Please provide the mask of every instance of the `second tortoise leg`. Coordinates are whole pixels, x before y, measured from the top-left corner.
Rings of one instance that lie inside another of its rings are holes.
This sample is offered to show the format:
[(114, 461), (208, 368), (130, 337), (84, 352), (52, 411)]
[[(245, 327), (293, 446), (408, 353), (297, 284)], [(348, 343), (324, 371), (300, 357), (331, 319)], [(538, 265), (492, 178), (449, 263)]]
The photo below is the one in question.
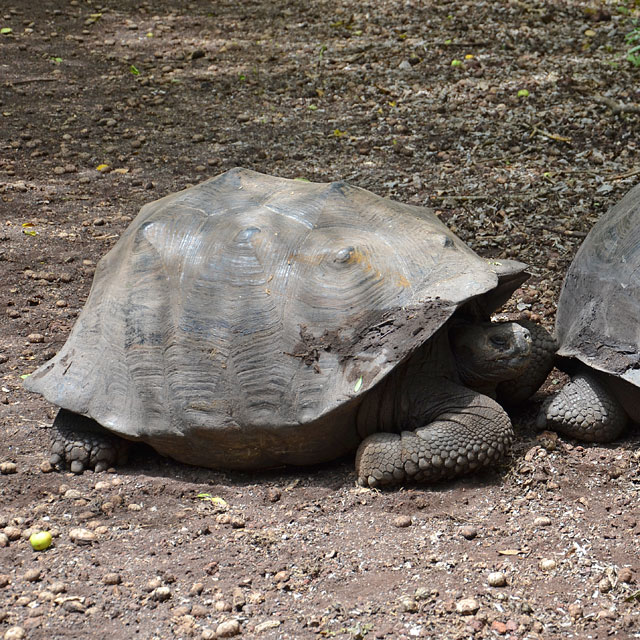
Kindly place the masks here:
[(68, 468), (74, 473), (81, 473), (87, 469), (92, 469), (97, 472), (103, 471), (113, 466), (126, 464), (129, 446), (128, 442), (109, 433), (92, 419), (66, 410), (60, 409), (52, 425), (51, 464), (56, 467)]

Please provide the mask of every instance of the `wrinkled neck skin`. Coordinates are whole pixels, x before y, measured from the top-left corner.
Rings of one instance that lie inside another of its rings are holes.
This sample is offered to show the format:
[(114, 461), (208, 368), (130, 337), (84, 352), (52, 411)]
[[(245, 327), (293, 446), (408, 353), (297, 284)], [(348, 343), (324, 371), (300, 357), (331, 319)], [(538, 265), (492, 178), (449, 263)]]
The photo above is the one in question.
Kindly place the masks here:
[(429, 422), (452, 405), (456, 390), (461, 388), (446, 329), (442, 329), (419, 349), (404, 363), (400, 365), (365, 396), (359, 408), (357, 418), (357, 429), (361, 438), (376, 432), (399, 432), (403, 430), (413, 430)]

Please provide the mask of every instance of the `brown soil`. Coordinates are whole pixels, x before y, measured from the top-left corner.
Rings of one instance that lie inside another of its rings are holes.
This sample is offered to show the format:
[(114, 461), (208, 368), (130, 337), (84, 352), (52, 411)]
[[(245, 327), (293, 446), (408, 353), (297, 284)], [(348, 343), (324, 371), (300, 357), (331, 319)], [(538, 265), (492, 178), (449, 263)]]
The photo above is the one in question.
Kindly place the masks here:
[[(404, 202), (433, 206), (448, 225), (483, 256), (515, 256), (531, 264), (532, 279), (517, 291), (506, 311), (526, 313), (551, 328), (562, 274), (596, 217), (631, 187), (638, 175), (640, 72), (624, 59), (637, 3), (520, 2), (397, 2), (175, 2), (12, 0), (0, 10), (0, 122), (0, 273), (1, 461), (0, 490), (0, 633), (6, 638), (210, 638), (236, 634), (249, 638), (640, 638), (637, 576), (640, 527), (637, 433), (609, 446), (583, 446), (536, 433), (533, 424), (541, 395), (512, 417), (519, 437), (511, 457), (500, 470), (456, 482), (381, 493), (354, 487), (353, 459), (320, 467), (252, 475), (220, 473), (179, 465), (142, 448), (115, 474), (43, 473), (53, 407), (22, 389), (21, 379), (61, 347), (88, 293), (95, 266), (144, 203), (238, 165), (273, 174), (322, 181), (341, 179)], [(26, 539), (32, 529), (51, 529), (55, 542), (46, 552), (34, 552)], [(562, 377), (554, 372), (544, 389), (556, 387)]]

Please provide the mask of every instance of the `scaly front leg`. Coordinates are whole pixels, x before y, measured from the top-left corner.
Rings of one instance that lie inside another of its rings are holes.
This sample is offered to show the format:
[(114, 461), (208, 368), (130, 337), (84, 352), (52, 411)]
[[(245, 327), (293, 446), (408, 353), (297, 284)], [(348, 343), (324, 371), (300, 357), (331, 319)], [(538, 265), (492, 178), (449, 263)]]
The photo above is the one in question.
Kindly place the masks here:
[(505, 454), (513, 440), (513, 431), (509, 417), (500, 405), (489, 397), (458, 385), (451, 384), (451, 399), (446, 408), (432, 422), (413, 431), (403, 431), (399, 434), (381, 432), (371, 435), (361, 443), (356, 456), (356, 467), (359, 485), (375, 487), (401, 483), (409, 481), (425, 482), (457, 477), (497, 463)]

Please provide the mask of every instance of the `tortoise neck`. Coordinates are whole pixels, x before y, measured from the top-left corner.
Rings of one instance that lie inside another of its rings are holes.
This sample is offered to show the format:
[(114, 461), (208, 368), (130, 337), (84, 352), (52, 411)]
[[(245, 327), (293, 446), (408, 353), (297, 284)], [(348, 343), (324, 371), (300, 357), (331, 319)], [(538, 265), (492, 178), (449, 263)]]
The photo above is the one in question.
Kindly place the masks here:
[(408, 360), (397, 367), (366, 395), (359, 408), (356, 420), (358, 433), (363, 438), (376, 432), (396, 432), (421, 426), (433, 416), (439, 413), (451, 397), (451, 383), (456, 383), (458, 379), (453, 358), (451, 353), (446, 329), (443, 328), (415, 352)]

